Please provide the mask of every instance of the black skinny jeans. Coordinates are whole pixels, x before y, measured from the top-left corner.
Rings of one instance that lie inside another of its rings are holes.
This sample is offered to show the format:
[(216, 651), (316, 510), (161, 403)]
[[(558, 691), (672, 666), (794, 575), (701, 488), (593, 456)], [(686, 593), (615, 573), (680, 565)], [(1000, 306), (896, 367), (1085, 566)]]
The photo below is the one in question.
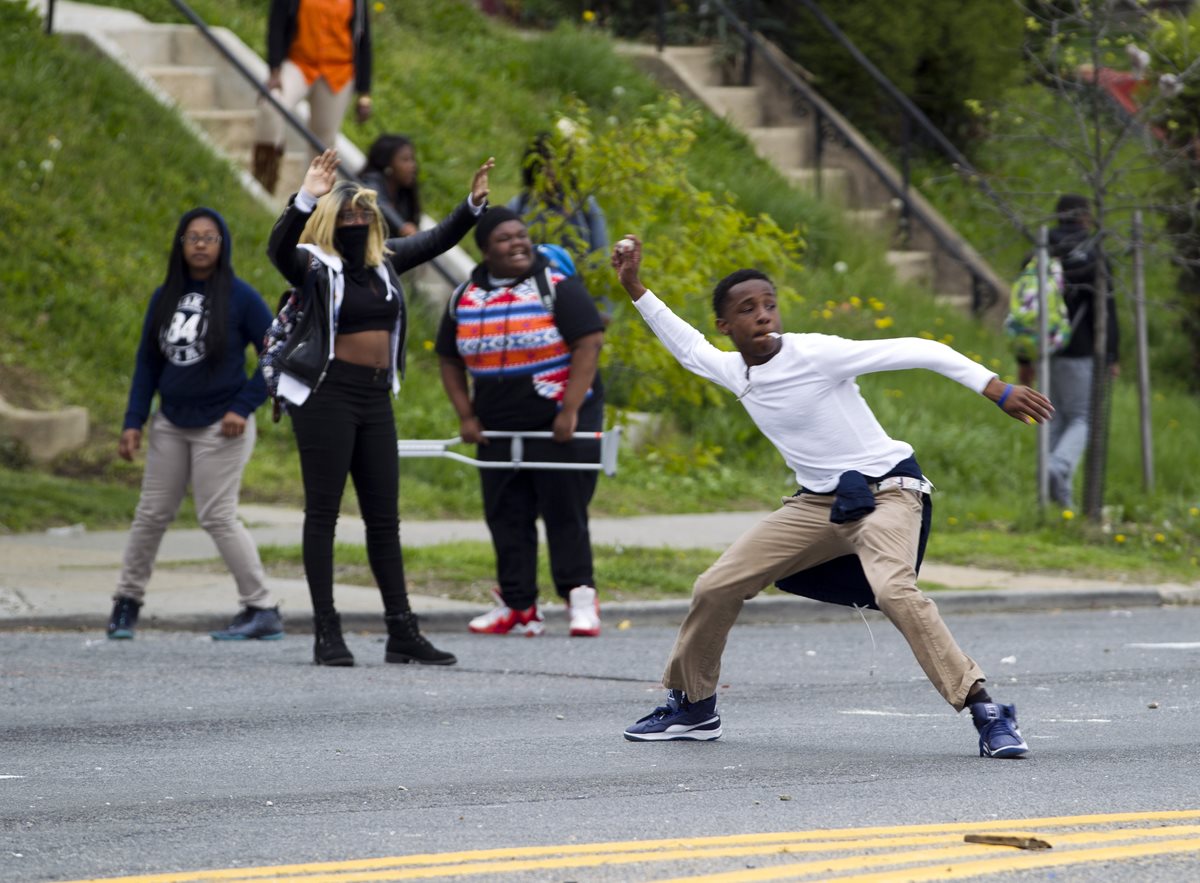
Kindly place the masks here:
[(368, 560), (382, 596), (385, 616), (409, 611), (402, 554), (399, 540), (397, 440), (387, 371), (333, 360), (321, 385), (302, 406), (288, 408), (298, 445), (305, 496), (305, 517), (303, 529), (303, 562), (315, 614), (333, 612), (333, 556), (335, 529), (348, 473), (352, 477), (364, 523)]

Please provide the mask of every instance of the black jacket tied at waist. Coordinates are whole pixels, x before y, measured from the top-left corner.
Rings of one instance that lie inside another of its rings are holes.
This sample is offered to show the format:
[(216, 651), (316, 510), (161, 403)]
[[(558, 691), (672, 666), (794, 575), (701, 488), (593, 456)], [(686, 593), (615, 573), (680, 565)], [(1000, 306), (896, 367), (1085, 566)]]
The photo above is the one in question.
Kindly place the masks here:
[[(829, 603), (878, 609), (873, 593), (857, 555), (852, 554), (835, 558), (778, 580), (775, 585), (782, 591)], [(887, 474), (876, 477), (868, 477), (854, 471), (848, 471), (840, 476), (830, 517), (831, 522), (839, 524), (861, 519), (875, 510), (874, 495), (869, 486), (886, 478), (898, 476), (921, 479), (923, 475), (914, 455), (896, 464)], [(923, 506), (915, 569), (919, 573), (931, 528), (932, 502), (929, 494), (922, 494)], [(798, 493), (812, 493), (802, 488)]]

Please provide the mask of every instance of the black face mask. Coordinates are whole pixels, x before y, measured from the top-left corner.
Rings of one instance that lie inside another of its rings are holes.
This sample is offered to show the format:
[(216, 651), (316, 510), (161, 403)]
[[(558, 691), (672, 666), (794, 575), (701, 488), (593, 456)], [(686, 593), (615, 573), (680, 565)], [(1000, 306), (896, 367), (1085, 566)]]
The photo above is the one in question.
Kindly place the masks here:
[(370, 230), (369, 225), (352, 225), (336, 228), (334, 235), (334, 243), (345, 264), (348, 269), (362, 268), (365, 263), (365, 256)]

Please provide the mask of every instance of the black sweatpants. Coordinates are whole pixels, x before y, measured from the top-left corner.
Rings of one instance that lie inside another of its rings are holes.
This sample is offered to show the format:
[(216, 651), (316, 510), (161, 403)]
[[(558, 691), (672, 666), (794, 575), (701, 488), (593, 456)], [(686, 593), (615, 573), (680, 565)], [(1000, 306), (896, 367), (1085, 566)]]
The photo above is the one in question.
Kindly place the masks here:
[(301, 407), (288, 406), (298, 445), (305, 496), (302, 555), (314, 613), (333, 611), (333, 556), (335, 529), (348, 473), (353, 479), (364, 524), (368, 559), (383, 599), (385, 616), (409, 611), (399, 532), (397, 439), (391, 403), (391, 387), (386, 371), (333, 360), (321, 385)]
[[(557, 593), (564, 598), (577, 586), (595, 586), (587, 509), (597, 487), (597, 471), (510, 469), (480, 469), (485, 518), (492, 536), (497, 564), (497, 580), (506, 605), (520, 611), (534, 604), (538, 596), (537, 575), (538, 539), (535, 520), (540, 516), (545, 524), (551, 573)], [(549, 440), (524, 440), (523, 461), (598, 462), (600, 442), (590, 440), (559, 444)], [(493, 461), (511, 460), (509, 439), (492, 439), (489, 444), (478, 446), (478, 459)]]

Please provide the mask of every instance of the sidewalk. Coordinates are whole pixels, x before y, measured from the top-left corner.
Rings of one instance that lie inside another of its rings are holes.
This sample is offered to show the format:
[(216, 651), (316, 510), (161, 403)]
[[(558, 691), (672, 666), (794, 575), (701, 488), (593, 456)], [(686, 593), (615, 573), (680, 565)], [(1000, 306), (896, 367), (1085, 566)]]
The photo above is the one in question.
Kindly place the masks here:
[[(120, 565), (127, 532), (64, 528), (42, 533), (0, 537), (0, 630), (29, 627), (103, 629)], [(1144, 607), (1171, 604), (1200, 604), (1200, 584), (1137, 585), (1046, 575), (1027, 575), (925, 562), (921, 580), (947, 588), (934, 594), (940, 609), (948, 613)], [(231, 579), (224, 573), (202, 574), (159, 567), (151, 580), (142, 614), (142, 627), (204, 631), (222, 626), (236, 610), (236, 595)], [(766, 513), (724, 513), (592, 519), (592, 536), (596, 544), (722, 549)], [(823, 604), (769, 590), (747, 604), (742, 619), (781, 622), (840, 620), (855, 615), (846, 608)], [(299, 545), (302, 514), (294, 509), (246, 504), (240, 511), (258, 544)], [(490, 541), (483, 521), (402, 522), (402, 541), (408, 547), (463, 540)], [(481, 608), (471, 603), (415, 593), (410, 600), (427, 631), (460, 631)], [(627, 619), (632, 625), (678, 623), (687, 609), (686, 599), (604, 604), (604, 620), (610, 626)], [(382, 631), (382, 615), (378, 591), (370, 586), (337, 585), (337, 603), (348, 628)], [(167, 532), (158, 558), (161, 563), (219, 558), (209, 536), (201, 529), (180, 529)], [(293, 634), (307, 633), (310, 624), (308, 591), (303, 579), (269, 579), (269, 586), (280, 597), (285, 618)], [(362, 544), (362, 521), (348, 515), (338, 522), (338, 541)], [(565, 616), (548, 618), (549, 633), (565, 632)]]

